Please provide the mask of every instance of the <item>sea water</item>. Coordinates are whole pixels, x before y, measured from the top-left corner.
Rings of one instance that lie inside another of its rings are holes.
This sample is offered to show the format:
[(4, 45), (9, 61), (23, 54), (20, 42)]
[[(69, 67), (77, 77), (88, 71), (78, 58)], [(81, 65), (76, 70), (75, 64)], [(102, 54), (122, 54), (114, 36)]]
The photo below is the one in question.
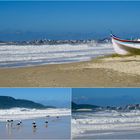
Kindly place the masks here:
[(89, 139), (89, 138), (102, 139), (107, 138), (116, 139), (121, 138), (119, 139), (128, 138), (140, 138), (140, 112), (139, 110), (135, 110), (127, 112), (121, 112), (113, 110), (104, 110), (106, 111), (92, 112), (81, 112), (73, 113), (72, 126), (72, 137), (76, 139), (76, 138), (80, 138)]
[(35, 109), (19, 108), (14, 108), (10, 109), (0, 109), (0, 122), (4, 121), (5, 123), (5, 121), (10, 119), (11, 121), (11, 119), (16, 120), (31, 119), (35, 118), (44, 117), (49, 115), (50, 116), (67, 116), (71, 114), (71, 113), (70, 109), (64, 108), (56, 108), (40, 109)]
[(114, 51), (111, 43), (98, 43), (94, 41), (92, 43), (74, 44), (75, 45), (70, 44), (42, 45), (0, 45), (0, 66), (1, 68), (14, 67), (23, 67), (40, 65), (53, 64), (69, 63), (76, 62), (86, 61), (90, 60), (99, 56), (103, 56), (105, 55), (112, 54)]

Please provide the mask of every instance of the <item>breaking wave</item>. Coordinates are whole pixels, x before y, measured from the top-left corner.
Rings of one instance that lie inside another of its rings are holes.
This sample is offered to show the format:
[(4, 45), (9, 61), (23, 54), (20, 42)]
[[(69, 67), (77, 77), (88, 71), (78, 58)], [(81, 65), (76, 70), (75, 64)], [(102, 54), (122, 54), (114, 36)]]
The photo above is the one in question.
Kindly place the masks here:
[(128, 130), (140, 128), (140, 111), (138, 110), (134, 110), (129, 112), (125, 112), (109, 111), (110, 112), (105, 111), (90, 113), (86, 113), (82, 114), (80, 113), (76, 113), (73, 115), (72, 124), (72, 133), (74, 137), (81, 135), (83, 135), (87, 133), (87, 132), (94, 131), (99, 131), (104, 130), (102, 131), (109, 130)]
[(49, 45), (0, 45), (0, 67), (15, 67), (34, 66), (39, 65), (52, 64), (69, 63), (74, 62), (87, 61), (91, 59), (96, 57), (110, 54), (114, 52), (111, 43), (97, 43), (93, 41), (92, 43), (82, 44), (77, 44), (73, 45), (69, 44)]
[(35, 118), (44, 117), (49, 115), (50, 116), (67, 116), (71, 114), (70, 109), (61, 108), (51, 109), (52, 108), (48, 109), (35, 109), (19, 108), (13, 108), (11, 109), (0, 109), (0, 121), (5, 121), (9, 119), (17, 120), (22, 119), (31, 119)]

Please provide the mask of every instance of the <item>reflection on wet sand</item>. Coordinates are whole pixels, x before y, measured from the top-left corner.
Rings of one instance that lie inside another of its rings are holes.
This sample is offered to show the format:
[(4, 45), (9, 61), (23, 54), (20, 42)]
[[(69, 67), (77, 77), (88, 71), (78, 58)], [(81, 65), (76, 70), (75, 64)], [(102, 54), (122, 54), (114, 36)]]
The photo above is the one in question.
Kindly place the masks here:
[(5, 138), (12, 139), (18, 139), (35, 138), (43, 138), (54, 139), (59, 138), (59, 139), (63, 138), (68, 139), (70, 138), (70, 117), (68, 116), (58, 117), (54, 116), (56, 117), (46, 117), (33, 119), (23, 120), (17, 121), (19, 120), (8, 121), (4, 122), (0, 122), (0, 139), (7, 139)]

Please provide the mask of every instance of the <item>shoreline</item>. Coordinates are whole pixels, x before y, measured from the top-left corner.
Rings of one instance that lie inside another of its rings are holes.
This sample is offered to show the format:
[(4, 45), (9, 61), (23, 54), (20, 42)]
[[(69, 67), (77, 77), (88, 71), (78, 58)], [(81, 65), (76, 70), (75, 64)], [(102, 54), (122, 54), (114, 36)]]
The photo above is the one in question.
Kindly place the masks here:
[(122, 139), (139, 139), (139, 129), (138, 127), (136, 131), (135, 129), (133, 130), (134, 129), (130, 130), (114, 130), (116, 129), (112, 130), (108, 130), (108, 131), (103, 130), (99, 131), (93, 131), (95, 130), (91, 131), (88, 131), (86, 134), (86, 132), (81, 135), (83, 136), (78, 135), (80, 136), (76, 135), (78, 136), (73, 136), (73, 139), (75, 140), (84, 139), (82, 140), (94, 139), (98, 139), (102, 140), (107, 139), (115, 139), (113, 140)]
[(86, 113), (86, 112), (81, 114), (79, 113), (73, 113), (72, 122), (72, 135), (73, 139), (132, 139), (134, 138), (139, 139), (139, 136), (140, 122), (138, 118), (138, 114), (140, 113), (139, 110), (137, 110), (138, 112), (136, 113), (130, 111), (129, 113), (124, 111), (122, 112), (116, 111), (118, 112), (111, 111), (107, 113), (106, 110), (102, 112), (90, 113)]
[[(11, 124), (9, 124), (5, 122), (0, 122), (0, 139), (58, 139), (70, 139), (70, 116), (63, 116), (59, 118), (53, 117), (46, 118), (44, 117), (32, 119), (22, 120), (22, 124), (19, 126), (15, 125), (19, 122), (17, 121), (15, 121)], [(34, 128), (32, 123), (34, 122), (35, 121), (37, 127), (35, 128)], [(45, 122), (47, 119), (48, 123), (46, 124)], [(54, 134), (55, 132), (55, 136)]]
[(4, 68), (0, 69), (0, 87), (139, 87), (140, 85), (140, 70), (139, 72), (140, 66), (140, 56), (136, 55), (137, 56), (114, 56), (116, 57), (112, 56), (101, 57), (88, 61), (72, 63), (62, 64), (54, 64), (38, 66), (29, 67), (15, 68)]

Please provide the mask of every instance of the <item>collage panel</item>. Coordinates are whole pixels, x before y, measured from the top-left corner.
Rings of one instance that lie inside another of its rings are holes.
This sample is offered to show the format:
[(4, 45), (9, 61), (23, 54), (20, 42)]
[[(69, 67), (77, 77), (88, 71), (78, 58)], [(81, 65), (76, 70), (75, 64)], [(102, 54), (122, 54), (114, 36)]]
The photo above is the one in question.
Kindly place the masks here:
[(0, 88), (0, 139), (64, 139), (66, 140), (79, 139), (139, 139), (140, 119), (140, 88)]
[(96, 88), (76, 88), (72, 89), (72, 139), (110, 139), (140, 139), (140, 89), (138, 88)]
[(139, 87), (140, 85), (140, 70), (139, 72), (140, 58), (139, 54), (140, 46), (140, 27), (139, 29), (140, 21), (139, 17), (140, 13), (140, 1), (105, 1), (107, 0), (91, 1), (53, 1), (36, 1), (15, 1), (9, 0), (11, 1), (0, 1), (0, 20), (1, 18), (0, 27), (0, 87)]
[(0, 1), (0, 140), (7, 139), (52, 139), (56, 140), (97, 139), (140, 139), (140, 87), (140, 72), (139, 68), (140, 62), (140, 1), (98, 0), (82, 1), (54, 0), (50, 1), (46, 0), (41, 1), (37, 0), (9, 1)]
[(71, 138), (71, 89), (65, 88), (0, 88), (0, 139), (55, 139), (59, 139), (70, 140)]

